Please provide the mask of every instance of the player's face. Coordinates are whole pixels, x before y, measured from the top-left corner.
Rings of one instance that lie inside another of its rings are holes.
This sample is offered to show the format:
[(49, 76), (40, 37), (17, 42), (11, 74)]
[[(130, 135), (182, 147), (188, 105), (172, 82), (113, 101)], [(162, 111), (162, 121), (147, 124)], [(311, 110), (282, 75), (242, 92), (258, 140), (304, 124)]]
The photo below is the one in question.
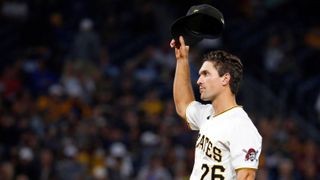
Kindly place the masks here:
[(199, 71), (199, 78), (197, 82), (197, 83), (199, 86), (199, 90), (201, 95), (201, 99), (205, 101), (213, 101), (222, 89), (222, 79), (219, 75), (216, 68), (214, 67), (213, 63), (209, 61), (205, 61)]

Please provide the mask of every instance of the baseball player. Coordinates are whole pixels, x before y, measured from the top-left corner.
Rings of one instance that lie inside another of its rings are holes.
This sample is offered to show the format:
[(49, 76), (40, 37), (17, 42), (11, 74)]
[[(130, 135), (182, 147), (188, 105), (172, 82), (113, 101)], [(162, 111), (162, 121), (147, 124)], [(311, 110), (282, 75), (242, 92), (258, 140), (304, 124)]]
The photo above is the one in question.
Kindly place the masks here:
[(223, 179), (230, 180), (228, 179), (249, 180), (254, 179), (258, 166), (262, 143), (262, 138), (251, 120), (241, 106), (236, 103), (236, 96), (242, 76), (242, 64), (239, 58), (224, 51), (214, 51), (210, 52), (204, 56), (204, 61), (199, 71), (199, 78), (197, 82), (202, 100), (207, 101), (211, 101), (211, 104), (205, 104), (195, 101), (190, 78), (188, 57), (189, 51), (189, 46), (186, 46), (183, 37), (179, 36), (180, 45), (173, 40), (171, 41), (170, 46), (175, 49), (176, 61), (176, 69), (173, 88), (174, 101), (178, 115), (185, 119), (190, 129), (200, 131), (195, 146), (195, 157), (193, 169), (190, 178), (192, 180)]

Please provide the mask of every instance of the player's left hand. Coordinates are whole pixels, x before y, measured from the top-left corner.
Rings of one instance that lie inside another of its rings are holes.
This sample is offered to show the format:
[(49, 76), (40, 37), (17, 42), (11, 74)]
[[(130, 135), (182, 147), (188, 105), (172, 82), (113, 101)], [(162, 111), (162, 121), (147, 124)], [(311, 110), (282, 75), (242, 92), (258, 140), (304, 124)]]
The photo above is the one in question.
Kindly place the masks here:
[(174, 39), (171, 40), (170, 45), (171, 48), (175, 48), (175, 53), (177, 61), (178, 60), (184, 59), (186, 60), (188, 59), (189, 51), (189, 46), (185, 45), (185, 42), (183, 37), (181, 36), (180, 35), (179, 40), (178, 44)]

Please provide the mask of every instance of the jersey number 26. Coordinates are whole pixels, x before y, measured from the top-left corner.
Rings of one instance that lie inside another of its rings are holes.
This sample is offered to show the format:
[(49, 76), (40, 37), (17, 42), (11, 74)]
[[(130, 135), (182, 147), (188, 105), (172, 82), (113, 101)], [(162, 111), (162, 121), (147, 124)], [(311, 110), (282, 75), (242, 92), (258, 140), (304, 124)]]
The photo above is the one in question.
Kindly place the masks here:
[[(225, 168), (223, 166), (219, 165), (215, 165), (211, 167), (211, 179), (214, 180), (216, 178), (222, 180), (224, 180), (224, 176), (222, 174), (218, 174), (216, 173), (218, 169), (219, 170), (221, 171), (219, 172), (224, 172), (225, 170)], [(203, 171), (204, 169), (204, 171), (201, 177), (201, 180), (204, 180), (205, 176), (206, 177), (210, 170), (209, 166), (207, 164), (203, 164), (201, 168)]]

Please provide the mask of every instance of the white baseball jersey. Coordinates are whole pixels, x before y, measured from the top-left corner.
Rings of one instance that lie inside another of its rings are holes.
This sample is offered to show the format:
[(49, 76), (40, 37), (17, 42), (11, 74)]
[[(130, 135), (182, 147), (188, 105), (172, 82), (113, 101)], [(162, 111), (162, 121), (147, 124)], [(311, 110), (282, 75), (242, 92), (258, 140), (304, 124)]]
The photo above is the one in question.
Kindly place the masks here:
[(218, 115), (214, 117), (214, 110), (211, 104), (205, 105), (195, 101), (187, 107), (186, 114), (189, 127), (193, 130), (199, 130), (199, 135), (195, 147), (195, 160), (192, 173), (190, 179), (193, 180), (226, 179), (224, 180), (236, 179), (236, 169), (247, 168), (258, 169), (258, 160), (261, 150), (262, 142), (262, 138), (251, 120), (240, 105)]

